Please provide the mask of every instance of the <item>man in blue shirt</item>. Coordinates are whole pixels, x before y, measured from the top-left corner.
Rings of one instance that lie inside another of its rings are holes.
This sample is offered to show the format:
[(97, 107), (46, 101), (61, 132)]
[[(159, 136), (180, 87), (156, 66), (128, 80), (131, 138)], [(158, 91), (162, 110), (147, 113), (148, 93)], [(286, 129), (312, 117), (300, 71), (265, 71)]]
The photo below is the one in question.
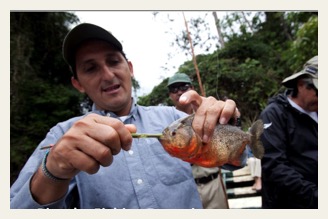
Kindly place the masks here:
[[(145, 107), (137, 105), (131, 96), (133, 69), (133, 65), (125, 56), (121, 43), (109, 32), (98, 26), (85, 23), (77, 26), (70, 31), (63, 42), (63, 56), (73, 72), (72, 83), (75, 88), (89, 96), (94, 103), (91, 112), (84, 116), (76, 117), (56, 125), (48, 133), (46, 137), (38, 146), (23, 168), (18, 178), (11, 188), (11, 208), (119, 208), (201, 208), (202, 206), (189, 164), (171, 156), (166, 152), (156, 138), (141, 138), (132, 139), (131, 133), (138, 131), (140, 133), (159, 133), (172, 122), (186, 115), (172, 107)], [(230, 118), (235, 116), (235, 102), (231, 100), (219, 101), (211, 97), (207, 98), (202, 97), (194, 91), (185, 93), (180, 99), (181, 104), (192, 104), (196, 110), (193, 125), (194, 130), (200, 135), (205, 143), (210, 139), (217, 121), (223, 124), (227, 123)], [(48, 145), (53, 145), (48, 151), (39, 149)], [(242, 157), (245, 164), (247, 155)], [(234, 169), (240, 167), (230, 167)]]

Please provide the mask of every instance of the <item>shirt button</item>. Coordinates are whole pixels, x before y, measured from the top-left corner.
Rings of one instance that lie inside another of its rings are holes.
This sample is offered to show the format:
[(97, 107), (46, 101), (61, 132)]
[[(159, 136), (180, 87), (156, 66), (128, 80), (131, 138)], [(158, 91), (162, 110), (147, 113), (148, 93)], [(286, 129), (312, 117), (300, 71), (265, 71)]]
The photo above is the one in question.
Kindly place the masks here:
[(127, 152), (131, 155), (133, 155), (134, 152), (131, 150), (130, 150)]
[(138, 179), (137, 181), (137, 185), (138, 183), (139, 185), (143, 183), (143, 180), (142, 179)]

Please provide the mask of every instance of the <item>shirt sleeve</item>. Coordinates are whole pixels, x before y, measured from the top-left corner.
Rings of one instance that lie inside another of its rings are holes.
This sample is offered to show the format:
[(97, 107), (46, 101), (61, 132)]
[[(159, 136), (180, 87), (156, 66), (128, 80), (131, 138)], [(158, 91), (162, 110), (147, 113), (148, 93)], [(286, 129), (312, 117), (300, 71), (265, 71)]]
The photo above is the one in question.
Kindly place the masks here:
[(30, 188), (30, 182), (32, 177), (30, 177), (28, 181), (24, 182), (20, 181), (19, 182), (23, 184), (20, 188), (18, 192), (12, 198), (10, 204), (10, 208), (13, 209), (32, 209), (51, 208), (64, 208), (65, 204), (65, 199), (66, 195), (61, 199), (55, 202), (50, 203), (46, 205), (41, 205), (35, 201), (31, 193)]
[(65, 197), (62, 199), (47, 205), (41, 205), (36, 202), (33, 198), (30, 188), (30, 184), (32, 177), (37, 170), (41, 164), (43, 157), (45, 156), (46, 150), (40, 150), (40, 147), (56, 143), (59, 138), (62, 134), (61, 126), (56, 126), (49, 131), (46, 137), (39, 145), (35, 150), (22, 169), (18, 177), (10, 189), (10, 208), (14, 209), (21, 208), (19, 209), (52, 208), (65, 208)]

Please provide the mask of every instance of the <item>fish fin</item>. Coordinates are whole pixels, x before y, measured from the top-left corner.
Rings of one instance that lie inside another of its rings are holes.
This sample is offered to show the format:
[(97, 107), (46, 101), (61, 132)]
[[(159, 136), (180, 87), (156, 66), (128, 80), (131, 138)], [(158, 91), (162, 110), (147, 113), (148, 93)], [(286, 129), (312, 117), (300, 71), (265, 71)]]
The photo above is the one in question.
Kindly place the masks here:
[(261, 160), (264, 154), (264, 148), (262, 143), (260, 139), (260, 137), (263, 132), (263, 126), (264, 128), (263, 122), (262, 120), (259, 120), (255, 121), (250, 129), (251, 138), (250, 147), (255, 157)]

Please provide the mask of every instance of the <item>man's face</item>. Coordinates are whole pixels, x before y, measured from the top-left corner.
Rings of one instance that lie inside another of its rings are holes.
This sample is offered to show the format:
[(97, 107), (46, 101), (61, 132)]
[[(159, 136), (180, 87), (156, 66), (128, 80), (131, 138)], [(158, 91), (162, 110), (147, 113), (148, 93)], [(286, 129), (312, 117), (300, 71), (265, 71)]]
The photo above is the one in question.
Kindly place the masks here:
[(302, 79), (299, 81), (298, 88), (298, 97), (301, 103), (303, 109), (307, 111), (318, 111), (318, 91), (311, 82), (311, 80), (306, 79)]
[(175, 106), (179, 106), (179, 99), (182, 94), (189, 90), (193, 89), (191, 85), (187, 83), (175, 83), (171, 85), (170, 84), (169, 91), (169, 96), (172, 101), (173, 102)]
[(72, 78), (72, 85), (81, 92), (87, 94), (93, 101), (98, 109), (113, 111), (119, 115), (128, 114), (131, 106), (131, 93), (132, 85), (131, 78), (133, 75), (133, 70), (132, 63), (127, 61), (120, 52), (111, 45), (106, 42), (97, 40), (89, 41), (82, 44), (78, 49), (76, 53), (76, 67), (77, 79)]

